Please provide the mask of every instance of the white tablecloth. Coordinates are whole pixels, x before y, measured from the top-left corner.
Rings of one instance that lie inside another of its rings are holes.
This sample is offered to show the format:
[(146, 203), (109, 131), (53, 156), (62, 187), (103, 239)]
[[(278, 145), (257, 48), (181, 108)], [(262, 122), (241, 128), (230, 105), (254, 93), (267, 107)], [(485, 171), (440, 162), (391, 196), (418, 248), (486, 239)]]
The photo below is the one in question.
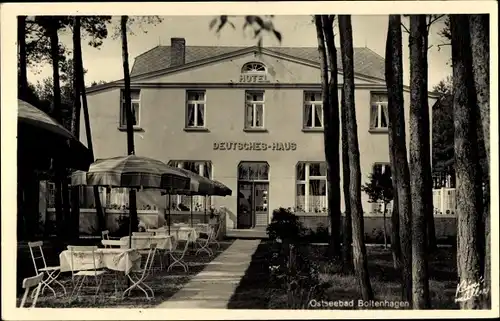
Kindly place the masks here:
[[(112, 270), (125, 272), (126, 275), (133, 269), (140, 269), (141, 256), (135, 249), (123, 249), (106, 248), (102, 249), (97, 249), (94, 253), (96, 269), (106, 268)], [(94, 266), (92, 258), (92, 251), (73, 251), (65, 250), (59, 255), (61, 272), (67, 272), (72, 270), (71, 266), (73, 263), (73, 271), (90, 270), (94, 269)]]
[[(178, 240), (183, 240), (183, 241), (187, 240), (190, 242), (196, 242), (199, 236), (199, 232), (204, 232), (204, 228), (198, 227), (196, 226), (192, 228), (187, 225), (175, 225), (170, 227), (170, 235), (174, 237)], [(162, 228), (153, 230), (147, 230), (154, 232), (156, 236), (168, 235), (169, 230), (167, 226)], [(188, 233), (191, 232), (191, 235)]]
[[(144, 236), (132, 236), (132, 248), (142, 250), (149, 249), (152, 243), (157, 243), (157, 249), (162, 249), (171, 250), (173, 246), (173, 236), (167, 235)], [(121, 244), (121, 248), (125, 248), (125, 249), (129, 247), (129, 237), (125, 236), (120, 239)]]

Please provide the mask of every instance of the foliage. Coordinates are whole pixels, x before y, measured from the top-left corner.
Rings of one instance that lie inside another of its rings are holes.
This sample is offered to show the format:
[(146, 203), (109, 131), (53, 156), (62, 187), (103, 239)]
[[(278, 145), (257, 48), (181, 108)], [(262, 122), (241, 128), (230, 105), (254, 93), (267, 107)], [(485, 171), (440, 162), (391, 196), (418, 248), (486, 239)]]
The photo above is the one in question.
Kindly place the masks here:
[(371, 202), (376, 203), (382, 201), (387, 204), (393, 200), (394, 194), (392, 179), (390, 172), (386, 170), (384, 173), (377, 171), (369, 175), (369, 181), (365, 185), (361, 187), (361, 190), (367, 194)]
[(299, 221), (299, 217), (293, 214), (290, 210), (281, 207), (273, 211), (273, 215), (271, 223), (267, 226), (267, 233), (270, 240), (278, 242), (297, 243), (301, 238), (304, 234), (304, 229), (301, 222)]
[[(118, 230), (116, 231), (116, 235), (119, 236), (125, 236), (129, 235), (129, 229), (130, 219), (129, 215), (123, 215), (123, 214), (118, 217), (117, 221), (118, 225)], [(139, 221), (136, 217), (136, 222), (133, 222), (134, 226), (138, 227), (139, 223)]]
[(330, 233), (329, 232), (328, 227), (322, 224), (318, 224), (317, 228), (315, 229), (307, 229), (307, 230), (304, 236), (304, 243), (326, 243), (329, 241), (329, 237)]
[[(454, 128), (453, 105), (453, 95), (452, 91), (453, 85), (453, 78), (449, 76), (438, 83), (432, 90), (442, 95), (433, 107), (432, 113), (432, 155), (433, 173), (445, 173), (454, 176), (455, 161), (454, 148)], [(481, 167), (483, 170), (483, 181), (488, 180), (487, 169), (487, 159), (482, 136), (482, 131), (478, 131), (478, 135), (479, 147), (478, 151), (480, 159)]]
[[(244, 17), (245, 21), (243, 25), (243, 30), (251, 29), (253, 31), (253, 35), (254, 39), (258, 39), (258, 45), (259, 49), (262, 47), (263, 33), (267, 32), (272, 33), (279, 42), (283, 41), (282, 40), (282, 36), (280, 32), (275, 29), (273, 22), (274, 15), (254, 16), (256, 15), (246, 15)], [(220, 32), (225, 25), (230, 25), (234, 29), (236, 29), (235, 24), (228, 19), (235, 16), (222, 15), (212, 19), (209, 25), (209, 29), (212, 30), (217, 26), (216, 33), (220, 33)]]

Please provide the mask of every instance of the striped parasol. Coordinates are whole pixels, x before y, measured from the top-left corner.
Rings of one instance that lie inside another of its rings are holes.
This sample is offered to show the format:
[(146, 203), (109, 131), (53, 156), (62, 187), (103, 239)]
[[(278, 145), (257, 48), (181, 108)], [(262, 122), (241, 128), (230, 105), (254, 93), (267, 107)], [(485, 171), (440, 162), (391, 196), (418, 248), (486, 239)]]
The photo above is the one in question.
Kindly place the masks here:
[(132, 155), (102, 159), (98, 159), (91, 165), (86, 175), (86, 185), (92, 185), (114, 187), (141, 188), (150, 188), (163, 189), (174, 192), (190, 191), (190, 178), (175, 168), (167, 165), (159, 160)]
[(64, 138), (74, 138), (71, 132), (66, 129), (59, 123), (51, 117), (44, 112), (30, 104), (22, 100), (18, 100), (18, 121), (21, 126), (30, 126), (30, 127), (47, 131)]
[(89, 149), (85, 146), (69, 131), (47, 114), (34, 106), (22, 100), (18, 100), (18, 151), (20, 162), (33, 168), (46, 169), (50, 167), (50, 163), (52, 159), (56, 159), (63, 165), (68, 168), (86, 170), (93, 161), (92, 154)]
[(216, 194), (214, 195), (224, 196), (228, 196), (232, 195), (232, 190), (228, 187), (219, 181), (213, 180), (212, 181), (215, 186)]

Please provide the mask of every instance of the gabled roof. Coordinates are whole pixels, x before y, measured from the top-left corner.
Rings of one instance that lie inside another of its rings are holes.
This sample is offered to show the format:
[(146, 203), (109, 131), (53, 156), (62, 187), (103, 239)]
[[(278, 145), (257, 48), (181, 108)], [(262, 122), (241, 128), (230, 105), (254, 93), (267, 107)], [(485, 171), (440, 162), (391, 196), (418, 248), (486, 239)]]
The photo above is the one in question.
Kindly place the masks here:
[[(160, 71), (171, 67), (171, 46), (157, 46), (135, 58), (130, 77), (134, 77)], [(384, 58), (367, 48), (360, 47), (354, 49), (354, 73), (383, 80), (385, 79), (384, 70)], [(185, 64), (193, 63), (247, 49), (253, 47), (244, 47), (189, 46), (185, 46)], [(319, 65), (319, 56), (317, 47), (264, 47), (266, 50), (274, 52), (279, 55), (286, 56)], [(340, 71), (342, 66), (340, 51), (337, 48), (337, 64)]]

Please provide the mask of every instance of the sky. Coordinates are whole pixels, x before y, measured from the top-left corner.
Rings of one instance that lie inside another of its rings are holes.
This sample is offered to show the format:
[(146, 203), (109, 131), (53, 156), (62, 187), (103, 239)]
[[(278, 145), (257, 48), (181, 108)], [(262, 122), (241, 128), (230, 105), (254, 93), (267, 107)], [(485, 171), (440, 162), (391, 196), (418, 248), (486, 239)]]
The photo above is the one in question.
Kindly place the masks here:
[[(250, 31), (243, 31), (244, 16), (234, 16), (229, 19), (235, 24), (235, 30), (227, 24), (218, 35), (214, 30), (209, 30), (209, 23), (215, 16), (162, 16), (163, 21), (156, 25), (131, 25), (132, 33), (128, 38), (130, 68), (132, 68), (133, 59), (140, 54), (159, 45), (170, 45), (170, 38), (181, 37), (186, 39), (186, 45), (251, 46), (257, 44)], [(120, 38), (112, 37), (119, 25), (119, 17), (115, 16), (109, 29), (110, 34), (99, 49), (91, 48), (83, 38), (82, 45), (84, 68), (88, 70), (86, 77), (86, 84), (90, 85), (93, 81), (112, 81), (122, 79), (123, 75)], [(283, 35), (281, 44), (271, 33), (264, 35), (263, 46), (278, 46), (317, 47), (317, 41), (315, 27), (310, 15), (295, 16), (287, 15), (274, 16), (273, 22), (275, 27)], [(375, 15), (366, 16), (356, 15), (352, 16), (353, 42), (355, 47), (367, 47), (384, 57), (388, 18), (387, 15)], [(429, 74), (429, 89), (446, 77), (451, 74), (451, 48), (448, 44), (439, 48), (437, 45), (447, 43), (438, 33), (443, 27), (443, 21), (438, 21), (431, 26), (428, 44), (433, 46), (428, 50)], [(30, 68), (28, 75), (29, 81), (35, 83), (43, 78), (50, 77), (52, 72), (50, 65), (41, 65), (35, 68)], [(409, 85), (409, 59), (408, 34), (403, 31), (403, 52), (404, 84)], [(72, 49), (72, 37), (70, 32), (60, 32), (60, 40), (67, 48)], [(409, 29), (408, 19), (403, 17), (403, 24)], [(336, 36), (336, 46), (339, 47), (339, 40)]]

